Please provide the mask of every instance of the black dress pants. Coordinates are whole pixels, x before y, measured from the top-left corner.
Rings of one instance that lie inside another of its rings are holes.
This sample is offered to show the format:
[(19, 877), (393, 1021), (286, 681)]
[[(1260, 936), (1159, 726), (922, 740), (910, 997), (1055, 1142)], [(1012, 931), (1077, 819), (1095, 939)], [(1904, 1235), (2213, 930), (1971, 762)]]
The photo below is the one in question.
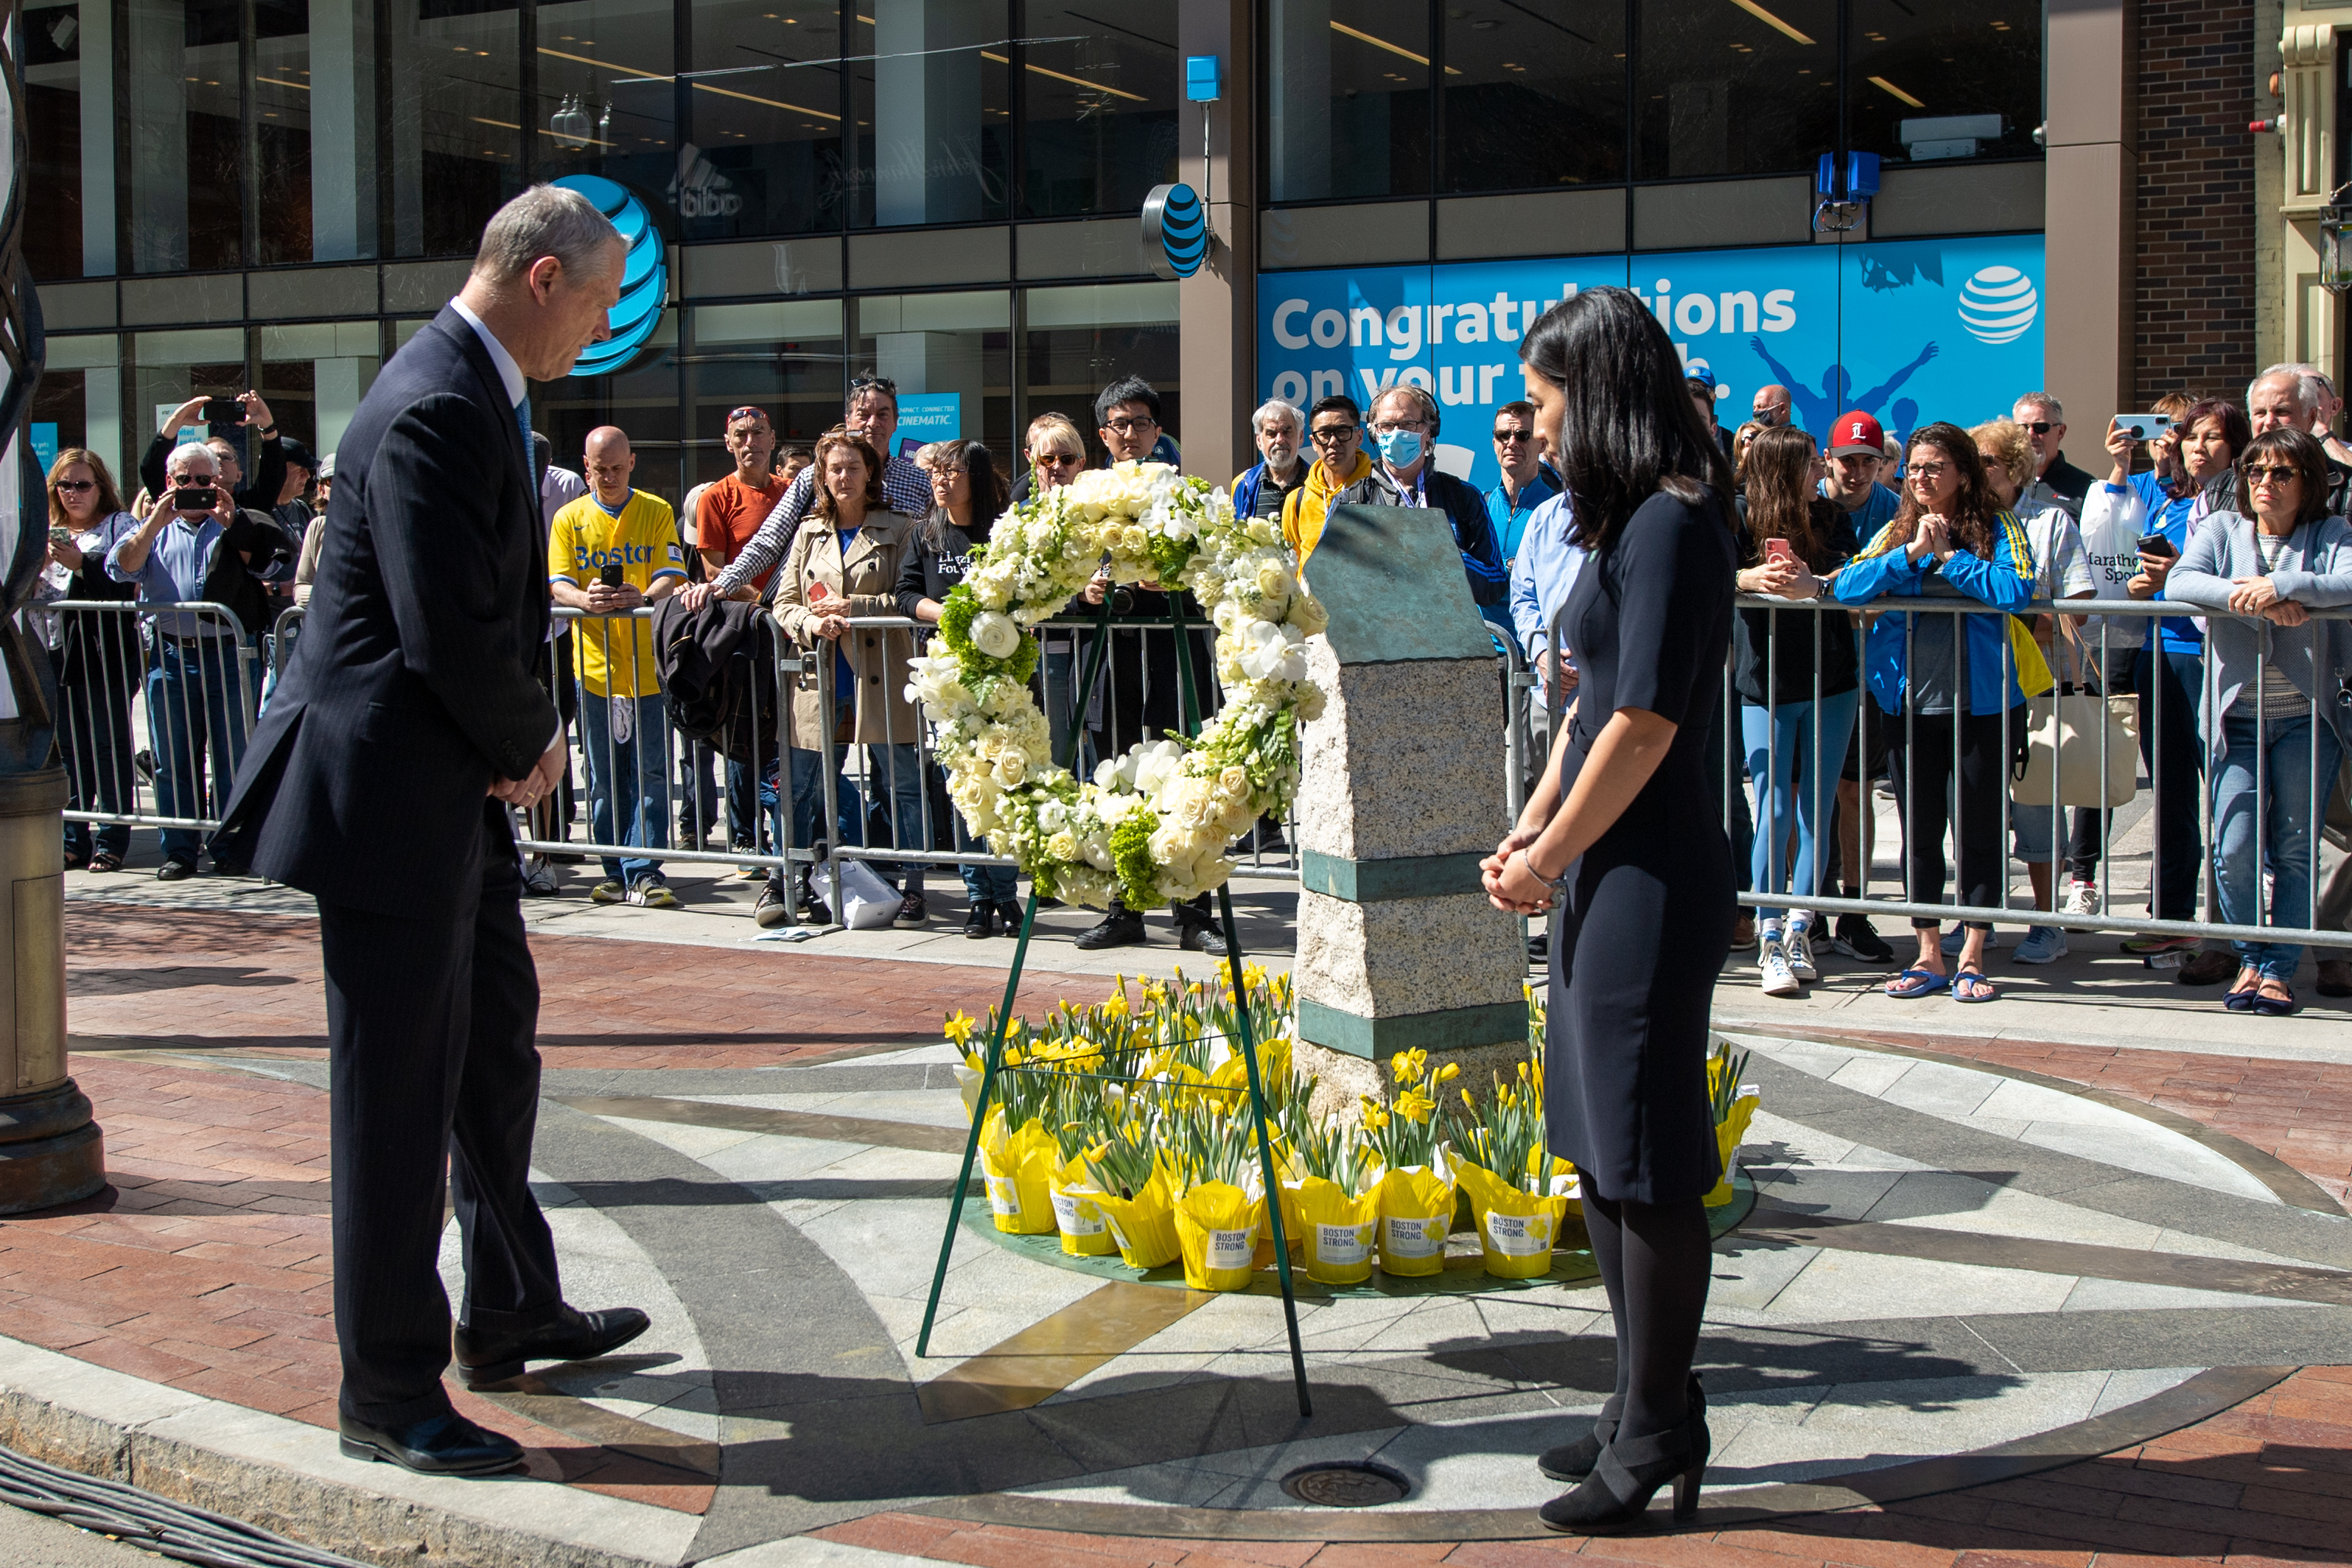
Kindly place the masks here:
[(485, 801), (483, 870), (477, 900), (446, 920), (408, 920), (320, 900), (330, 1047), (334, 1308), (342, 1367), (341, 1410), (369, 1424), (398, 1426), (449, 1409), (440, 1379), (451, 1355), (451, 1316), (437, 1267), (446, 1182), (461, 1228), (467, 1289), (461, 1321), (488, 1332), (532, 1327), (555, 1313), (562, 1298), (552, 1238), (528, 1182), (541, 1065), (534, 1042), (539, 989), (520, 913), (517, 857), (489, 814), (505, 808)]
[[(2026, 713), (2022, 707), (2013, 712), (1959, 716), (1956, 743), (1952, 714), (1876, 715), (1886, 725), (1888, 762), (1902, 806), (1908, 901), (1926, 905), (1942, 901), (1947, 868), (1944, 843), (1950, 800), (1958, 814), (1950, 822), (1957, 853), (1958, 901), (1963, 905), (2000, 906), (2009, 830), (2004, 813), (2008, 758), (2003, 731), (2012, 738), (2024, 734)], [(1935, 926), (1936, 920), (1914, 916), (1914, 926)], [(1989, 922), (1973, 921), (1961, 923), (1989, 929)]]

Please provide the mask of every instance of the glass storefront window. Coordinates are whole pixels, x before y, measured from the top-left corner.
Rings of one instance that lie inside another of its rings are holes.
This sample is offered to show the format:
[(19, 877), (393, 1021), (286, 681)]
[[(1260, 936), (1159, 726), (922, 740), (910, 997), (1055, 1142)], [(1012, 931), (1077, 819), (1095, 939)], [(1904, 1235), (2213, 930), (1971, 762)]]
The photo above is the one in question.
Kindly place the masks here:
[(1522, 4), (1516, 0), (1466, 0), (1446, 7), (1444, 37), (1444, 190), (1457, 192), (1507, 190), (1623, 180), (1626, 58), (1624, 7), (1620, 4)]
[(1848, 132), (1852, 146), (1891, 161), (1920, 163), (1969, 158), (2039, 155), (2032, 133), (2042, 122), (2042, 5), (2013, 0), (1991, 0), (1979, 6), (1916, 10), (1895, 0), (1852, 0), (1848, 48)]
[(753, 405), (767, 413), (781, 444), (807, 444), (842, 419), (845, 382), (842, 352), (844, 301), (837, 300), (811, 300), (695, 307), (690, 311), (693, 349), (687, 361), (689, 409), (688, 437), (692, 483), (716, 480), (732, 467), (721, 441), (727, 414), (738, 406)]
[(1012, 451), (1011, 295), (1003, 290), (980, 292), (871, 297), (855, 300), (856, 328), (849, 367), (854, 374), (869, 368), (898, 384), (900, 421), (895, 441), (903, 452), (933, 441), (961, 437), (982, 440), (1000, 455)]
[(849, 63), (853, 91), (849, 175), (855, 186), (850, 220), (855, 226), (975, 222), (1004, 217), (1010, 129), (1007, 8), (1003, 0), (871, 0), (870, 54), (854, 54)]
[(532, 385), (533, 428), (551, 438), (554, 463), (579, 472), (589, 431), (612, 425), (627, 434), (637, 459), (633, 484), (676, 506), (684, 492), (685, 456), (677, 341), (677, 310), (667, 310), (650, 340), (624, 370), (599, 377), (570, 377)]
[[(130, 414), (136, 427), (123, 433), (129, 476), (117, 475), (126, 487), (126, 499), (138, 489), (137, 460), (162, 428), (163, 420), (184, 402), (196, 396), (234, 396), (253, 385), (247, 378), (246, 334), (242, 329), (231, 327), (136, 333), (131, 336), (132, 392)], [(229, 437), (244, 449), (244, 432), (236, 432)]]
[[(1182, 437), (1178, 316), (1179, 285), (1171, 281), (1028, 289), (1024, 300), (1023, 374), (1026, 420), (1049, 410), (1068, 414), (1087, 437), (1089, 463), (1099, 463), (1106, 456), (1097, 437), (1093, 398), (1110, 381), (1133, 374), (1151, 383), (1162, 401), (1162, 427), (1181, 444)], [(1008, 445), (1008, 468), (1017, 463), (1017, 450)], [(1207, 476), (1221, 483), (1232, 476)]]
[(112, 275), (115, 269), (114, 118), (111, 5), (70, 1), (26, 9), (21, 32), (31, 189), (39, 194), (23, 229), (24, 258), (37, 280)]
[(839, 5), (794, 0), (697, 0), (692, 11), (691, 145), (682, 146), (666, 191), (686, 239), (800, 233), (841, 226), (843, 109)]
[[(125, 475), (121, 419), (122, 386), (118, 337), (108, 334), (92, 336), (53, 336), (47, 339), (46, 366), (34, 398), (30, 419), (36, 437), (46, 437), (54, 449), (84, 446), (104, 460), (121, 486)], [(128, 500), (138, 486), (134, 476), (123, 498)]]
[(1025, 153), (1022, 205), (1024, 216), (1045, 217), (1136, 211), (1152, 185), (1174, 179), (1180, 153), (1176, 91), (1182, 67), (1176, 49), (1176, 0), (1127, 0), (1112, 11), (1117, 24), (1095, 18), (1093, 7), (1074, 7), (1036, 0), (1022, 6), (1024, 38), (1011, 56), (1020, 63)]
[(359, 260), (376, 256), (374, 0), (276, 0), (257, 6), (254, 79), (259, 263)]
[(675, 22), (670, 5), (622, 5), (609, 0), (572, 0), (538, 6), (538, 95), (525, 123), (532, 137), (539, 178), (584, 173), (600, 174), (650, 193), (676, 184), (679, 155), (673, 149), (677, 84), (673, 73)]
[(389, 98), (383, 109), (392, 156), (393, 216), (390, 254), (402, 257), (473, 254), (489, 216), (522, 187), (522, 100), (515, 0), (383, 0), (392, 9), (383, 35), (389, 52)]
[(1837, 0), (1637, 0), (1637, 179), (1763, 174), (1811, 170), (1821, 153), (1835, 151), (1838, 131)]
[(239, 69), (240, 0), (127, 0), (129, 76), (135, 88), (127, 105), (131, 152), (131, 269), (142, 273), (236, 268), (242, 260), (243, 203)]
[(295, 437), (320, 456), (334, 449), (379, 368), (380, 333), (374, 321), (267, 325), (260, 329), (261, 391), (284, 435)]
[(1418, 195), (1429, 189), (1430, 106), (1429, 8), (1416, 0), (1269, 0), (1264, 59), (1269, 91), (1267, 166), (1270, 199), (1280, 203)]

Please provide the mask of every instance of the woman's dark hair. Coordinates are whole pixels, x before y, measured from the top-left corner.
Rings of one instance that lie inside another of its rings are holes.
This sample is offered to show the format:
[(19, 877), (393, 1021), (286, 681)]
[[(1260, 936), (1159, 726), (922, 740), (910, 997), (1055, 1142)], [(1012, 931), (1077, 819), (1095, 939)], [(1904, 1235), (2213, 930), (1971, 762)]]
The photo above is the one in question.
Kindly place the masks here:
[(2239, 406), (2223, 399), (2209, 398), (2192, 404), (2179, 417), (2178, 428), (2185, 435), (2193, 431), (2200, 422), (2210, 418), (2219, 421), (2219, 430), (2234, 460), (2246, 450), (2252, 437), (2247, 415)]
[(1755, 437), (1747, 454), (1743, 479), (1749, 536), (1759, 554), (1748, 563), (1758, 563), (1764, 541), (1774, 538), (1787, 539), (1799, 559), (1811, 565), (1821, 542), (1814, 519), (1815, 489), (1811, 472), (1816, 448), (1811, 436), (1792, 425), (1763, 427)]
[(2318, 441), (2305, 431), (2282, 427), (2252, 438), (2237, 459), (2242, 501), (2239, 510), (2249, 518), (2254, 516), (2252, 468), (2283, 459), (2299, 470), (2301, 481), (2297, 524), (2313, 521), (2328, 515), (2328, 475), (2326, 451)]
[(1906, 546), (1914, 535), (1921, 511), (1915, 490), (1906, 477), (1916, 461), (1910, 455), (1922, 447), (1933, 447), (1953, 465), (1960, 485), (1948, 518), (1954, 544), (1984, 560), (1991, 560), (1997, 521), (2003, 510), (1990, 484), (1974, 439), (1965, 428), (1939, 420), (1912, 431), (1906, 448), (1906, 479), (1899, 510), (1890, 524), (1891, 543)]
[(814, 472), (812, 514), (832, 522), (837, 519), (834, 497), (824, 480), (824, 468), (829, 451), (845, 447), (857, 454), (866, 466), (865, 504), (869, 512), (889, 510), (882, 484), (882, 461), (866, 437), (838, 427), (827, 431), (815, 444), (814, 458)]
[[(993, 522), (1007, 505), (1007, 487), (996, 468), (991, 450), (980, 440), (945, 443), (935, 451), (961, 467), (967, 476), (971, 507), (971, 525), (965, 531), (967, 538), (975, 543), (987, 541)], [(944, 507), (935, 506), (925, 521), (920, 542), (926, 548), (939, 549), (951, 520)]]
[(1520, 348), (1520, 360), (1568, 395), (1557, 449), (1553, 455), (1571, 500), (1573, 542), (1591, 551), (1610, 547), (1640, 505), (1662, 490), (1689, 504), (1711, 503), (1727, 530), (1734, 481), (1728, 463), (1691, 400), (1679, 358), (1663, 326), (1632, 292), (1621, 287), (1586, 289), (1549, 308), (1528, 328)]

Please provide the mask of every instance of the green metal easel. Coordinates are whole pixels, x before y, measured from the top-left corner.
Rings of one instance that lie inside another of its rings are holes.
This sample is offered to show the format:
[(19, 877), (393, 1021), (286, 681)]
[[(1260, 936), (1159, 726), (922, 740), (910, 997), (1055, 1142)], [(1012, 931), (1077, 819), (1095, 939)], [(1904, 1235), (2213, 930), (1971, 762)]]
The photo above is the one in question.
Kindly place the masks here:
[[(1295, 1292), (1271, 1150), (1260, 1065), (1229, 885), (1218, 889), (1222, 929), (1239, 1025), (1253, 1118), (1257, 1136), (1265, 1203), (1279, 1282), (1300, 1416), (1312, 1415), (1298, 1327)], [(1003, 999), (986, 1050), (979, 1092), (917, 1343), (916, 1355), (925, 1358), (959, 1228), (983, 1122), (999, 1072), (1059, 1070), (1003, 1065), (1005, 1038), (1034, 926), (1039, 899), (1033, 882)], [(1097, 617), (1082, 679), (1074, 692), (1074, 708), (1059, 766), (1071, 767), (1079, 740), (1086, 703), (1100, 676), (1108, 647), (1111, 608), (1108, 595)], [(1187, 737), (1198, 734), (1201, 721), (1193, 680), (1191, 640), (1181, 593), (1171, 593), (1169, 624), (1176, 639), (1181, 721)]]

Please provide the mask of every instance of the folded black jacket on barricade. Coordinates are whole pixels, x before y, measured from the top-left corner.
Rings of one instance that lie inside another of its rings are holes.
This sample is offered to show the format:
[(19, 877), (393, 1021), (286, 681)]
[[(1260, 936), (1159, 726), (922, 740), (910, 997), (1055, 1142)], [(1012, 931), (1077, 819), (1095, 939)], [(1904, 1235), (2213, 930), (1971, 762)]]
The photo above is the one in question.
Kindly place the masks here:
[(754, 765), (771, 757), (779, 728), (772, 624), (758, 604), (713, 598), (699, 610), (689, 610), (678, 597), (669, 597), (656, 605), (654, 620), (656, 670), (671, 726), (690, 740), (708, 742), (730, 761)]
[(231, 608), (248, 635), (268, 630), (277, 610), (260, 576), (272, 566), (292, 563), (299, 549), (269, 513), (241, 508), (236, 518), (226, 525), (204, 583), (204, 598)]

